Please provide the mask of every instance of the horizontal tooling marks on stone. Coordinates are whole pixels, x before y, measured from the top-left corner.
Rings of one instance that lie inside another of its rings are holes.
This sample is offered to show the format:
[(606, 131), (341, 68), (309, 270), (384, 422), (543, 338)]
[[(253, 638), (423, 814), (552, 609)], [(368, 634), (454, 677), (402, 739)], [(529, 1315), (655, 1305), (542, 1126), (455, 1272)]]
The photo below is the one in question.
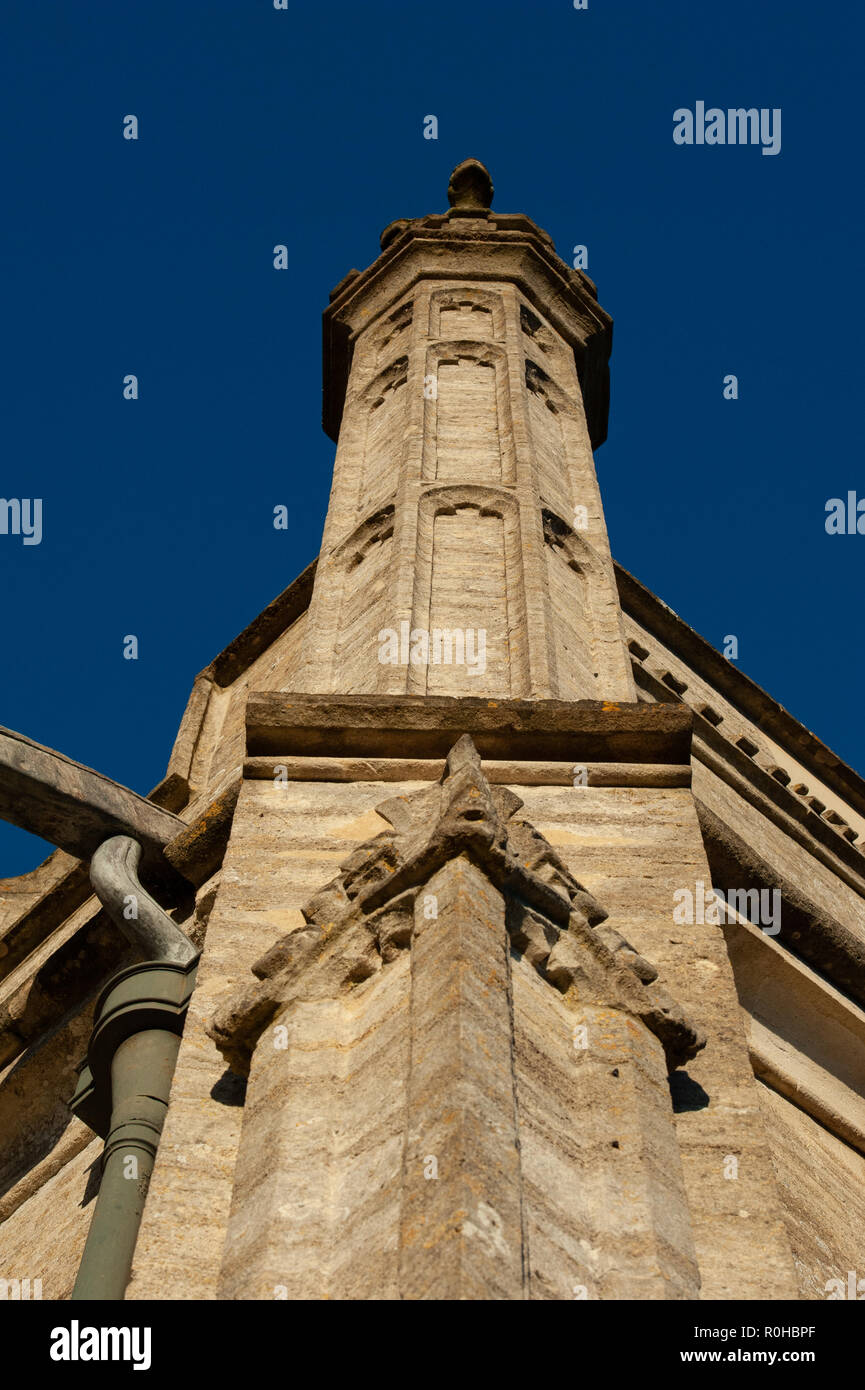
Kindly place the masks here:
[[(531, 762), (485, 759), (483, 763), (484, 774), (492, 784), (543, 785), (604, 787), (613, 786), (688, 787), (691, 783), (691, 768), (688, 764), (603, 763), (575, 764), (571, 762)], [(245, 778), (250, 780), (349, 782), (438, 781), (444, 772), (445, 759), (321, 757), (292, 756), (284, 758), (260, 756), (246, 759), (243, 768)]]
[(361, 993), (338, 1000), (300, 1001), (277, 1021), (285, 1031), (285, 1048), (277, 1049), (266, 1035), (257, 1053), (249, 1085), (242, 1150), (237, 1167), (234, 1207), (225, 1252), (220, 1293), (222, 1297), (273, 1297), (274, 1285), (285, 1286), (288, 1298), (398, 1298), (396, 1233), (399, 1221), (409, 1049), (409, 962), (406, 956)]
[(422, 479), (461, 480), (514, 483), (516, 462), (514, 450), (511, 393), (514, 384), (505, 349), (500, 345), (466, 341), (432, 342), (426, 347), (425, 383), (435, 382), (435, 390), (425, 391), (422, 457)]
[(368, 412), (365, 420), (366, 434), (363, 458), (362, 481), (357, 509), (364, 512), (379, 506), (393, 491), (394, 475), (398, 474), (406, 422), (407, 398), (405, 387), (407, 382), (407, 358), (400, 358), (378, 376), (364, 394), (362, 401)]
[(471, 286), (466, 283), (458, 283), (449, 287), (433, 289), (430, 295), (429, 338), (434, 339), (441, 338), (503, 340), (505, 335), (505, 308), (502, 294), (479, 285)]
[(566, 516), (572, 515), (575, 502), (585, 500), (572, 495), (574, 462), (580, 455), (583, 436), (574, 401), (533, 362), (526, 359), (525, 378), (527, 409), (535, 460), (537, 488), (543, 498)]
[(407, 335), (412, 325), (414, 306), (410, 298), (390, 313), (382, 324), (370, 330), (370, 335), (377, 357), (377, 365), (381, 368), (398, 356), (404, 356), (407, 350)]
[(407, 691), (414, 697), (427, 690), (440, 697), (475, 699), (481, 690), (487, 699), (501, 700), (524, 695), (531, 688), (525, 640), (528, 625), (524, 580), (524, 556), (516, 498), (504, 488), (469, 484), (439, 484), (425, 491), (419, 500), (416, 562), (411, 625), (433, 634), (430, 662), (409, 667)]
[[(288, 907), (280, 880), (259, 838), (251, 853), (237, 849), (265, 823), (247, 805), (249, 787), (242, 788), (220, 884), (208, 926), (207, 940), (188, 1014), (172, 1086), (171, 1099), (139, 1235), (127, 1299), (160, 1298), (169, 1287), (174, 1298), (215, 1298), (218, 1271), (231, 1199), (233, 1169), (244, 1111), (236, 1093), (226, 1095), (225, 1064), (204, 1034), (204, 1021), (212, 1014), (216, 1001), (230, 983), (280, 935), (280, 927), (266, 919), (256, 919), (254, 908)], [(298, 903), (305, 897), (301, 888)]]
[(483, 505), (462, 505), (452, 511), (436, 510), (433, 521), (428, 630), (433, 633), (457, 629), (484, 634), (484, 667), (434, 662), (426, 664), (426, 688), (429, 692), (457, 696), (467, 694), (480, 674), (488, 694), (508, 696), (512, 689), (508, 644), (509, 612), (509, 552), (513, 551), (512, 519), (508, 524), (502, 516), (485, 512)]
[[(298, 943), (290, 938), (252, 968), (260, 983), (224, 1002), (210, 1034), (233, 1060), (254, 1046), (248, 1106), (258, 1105), (258, 1076), (263, 1080), (262, 1129), (273, 1124), (277, 1098), (265, 1078), (277, 1074), (268, 1023), (282, 1023), (299, 1030), (292, 1076), (314, 1065), (324, 1048), (333, 1047), (333, 1026), (319, 1035), (309, 1030), (315, 1014), (284, 1007), (340, 988), (357, 1008), (369, 990), (386, 987), (397, 952), (410, 945), (412, 974), (411, 1088), (404, 1176), (402, 1296), (427, 1297), (443, 1287), (467, 1297), (502, 1290), (522, 1292), (518, 1125), (513, 1099), (508, 926), (499, 889), (489, 873), (511, 885), (517, 878), (522, 900), (564, 901), (546, 875), (563, 884), (592, 918), (603, 915), (572, 880), (555, 878), (558, 862), (533, 832), (512, 819), (520, 801), (499, 790), (494, 796), (483, 779), (480, 762), (468, 738), (459, 740), (448, 761), (448, 774), (437, 797), (428, 783), (413, 797), (390, 797), (379, 810), (395, 829), (389, 846), (374, 840), (344, 864), (345, 914), (334, 919), (335, 888), (317, 896), (305, 911), (314, 925), (309, 931), (323, 931), (321, 968), (311, 964), (293, 974)], [(369, 959), (362, 925), (351, 902), (367, 904), (375, 912), (380, 893), (396, 894), (390, 921), (380, 922), (381, 974), (357, 988), (357, 964), (376, 966)], [(340, 787), (296, 784), (281, 792), (257, 785), (269, 802), (332, 802)], [(236, 1209), (240, 1235), (247, 1239), (252, 1221), (270, 1242), (271, 1223), (257, 1204), (262, 1186), (252, 1181), (247, 1211)], [(321, 1155), (305, 1152), (298, 1179), (303, 1186), (322, 1180), (321, 1167), (334, 1163), (332, 1146)], [(440, 835), (455, 836), (454, 853), (464, 841), (470, 854), (486, 854), (487, 872), (472, 858), (451, 859), (443, 867)], [(558, 992), (569, 974), (567, 942), (576, 940), (559, 929), (553, 968)], [(549, 953), (552, 924), (540, 941), (522, 916), (513, 926), (532, 944), (536, 964)], [(644, 1041), (658, 1064), (658, 1095), (672, 1124), (664, 1058), (647, 1034)], [(405, 885), (416, 867), (418, 895), (414, 903), (414, 934), (405, 940)], [(609, 979), (588, 970), (597, 989), (615, 991), (630, 978), (617, 973), (615, 961)], [(277, 1145), (292, 1144), (298, 1125), (281, 1113)], [(614, 1127), (625, 1144), (633, 1127), (616, 1112)], [(583, 947), (595, 951), (590, 928), (575, 924)], [(264, 1133), (252, 1145), (254, 1163), (263, 1150), (272, 1154)], [(436, 919), (426, 918), (429, 887), (438, 899)], [(637, 1093), (614, 1085), (612, 1094), (617, 1104)], [(423, 1169), (431, 1153), (439, 1162), (435, 1181)], [(613, 1160), (620, 1172), (630, 1164), (627, 1146)], [(340, 1136), (354, 1128), (340, 1113), (334, 1131)], [(645, 1033), (634, 1019), (624, 1026), (640, 1039)], [(252, 1112), (248, 1107), (243, 1145), (252, 1134)], [(328, 1109), (321, 1089), (316, 1094), (317, 1111)], [(293, 830), (288, 817), (279, 817), (287, 837)], [(245, 1257), (239, 1277), (252, 1280)], [(600, 1047), (609, 1032), (608, 1020), (599, 1034)], [(225, 1248), (237, 1259), (231, 1234)], [(361, 1095), (354, 1083), (347, 1100)], [(441, 1094), (453, 1098), (442, 1110)]]
[[(432, 921), (425, 916), (423, 895), (415, 901), (415, 924), (411, 942), (411, 1012), (412, 1040), (400, 1246), (400, 1284), (403, 1298), (519, 1298), (523, 1296), (523, 1251), (519, 1138), (514, 1092), (508, 941), (503, 897), (479, 867), (460, 858), (443, 866), (423, 887), (437, 902), (438, 915)], [(429, 1182), (424, 1171), (425, 1154), (436, 1156), (437, 1176)]]
[[(706, 1094), (701, 1106), (676, 1113), (676, 1120), (695, 1241), (698, 1250), (705, 1297), (794, 1297), (783, 1228), (737, 995), (721, 929), (708, 924), (676, 925), (672, 919), (674, 890), (700, 879), (709, 885), (711, 877), (691, 795), (686, 791), (654, 789), (587, 789), (579, 801), (563, 790), (541, 787), (521, 789), (525, 814), (604, 905), (615, 927), (658, 968), (662, 983), (711, 1042), (686, 1068), (691, 1081)], [(739, 1181), (726, 1181), (719, 1155), (731, 1153), (740, 1156)], [(599, 826), (609, 831), (608, 844), (594, 837)]]
[[(239, 919), (261, 923), (260, 914), (272, 909), (299, 909), (313, 891), (336, 873), (342, 860), (359, 844), (389, 827), (373, 808), (394, 790), (393, 783), (304, 784), (300, 782), (278, 785), (269, 780), (245, 782), (236, 814), (230, 853), (223, 876), (218, 903)], [(401, 783), (400, 791), (416, 791), (423, 783)], [(262, 875), (261, 864), (267, 864), (267, 873)]]
[(591, 580), (585, 569), (562, 552), (545, 547), (545, 558), (549, 588), (552, 625), (557, 644), (556, 665), (559, 695), (575, 698), (590, 696), (603, 687), (596, 684), (601, 675), (600, 660), (594, 640), (593, 623), (589, 608), (588, 586)]
[(482, 758), (596, 762), (685, 763), (689, 761), (693, 714), (686, 706), (602, 701), (567, 702), (556, 700), (529, 701), (437, 696), (358, 696), (282, 694), (261, 692), (250, 694), (247, 709), (247, 746), (249, 755), (277, 754), (393, 756), (395, 745), (404, 757), (444, 758), (460, 734), (470, 733)]
[[(160, 1298), (168, 1286), (174, 1298), (215, 1298), (219, 1266), (230, 1209), (233, 1171), (244, 1108), (224, 1076), (225, 1064), (204, 1034), (204, 1024), (227, 985), (243, 975), (249, 962), (271, 947), (284, 929), (262, 914), (269, 909), (287, 910), (292, 905), (280, 869), (273, 829), (279, 818), (259, 815), (260, 807), (247, 784), (241, 790), (219, 888), (208, 926), (207, 942), (185, 1026), (172, 1087), (171, 1099), (137, 1245), (128, 1299)], [(298, 908), (310, 891), (308, 884), (296, 888)], [(311, 881), (319, 883), (323, 866), (318, 863)]]
[[(225, 1101), (218, 1088), (223, 1081), (224, 1064), (203, 1035), (201, 1018), (190, 1015), (187, 1021), (171, 1091), (171, 1100), (151, 1181), (134, 1258), (132, 1280), (125, 1295), (127, 1300), (163, 1299), (168, 1288), (172, 1298), (215, 1298), (219, 1263), (230, 1206), (233, 1168), (244, 1110), (237, 1101)], [(215, 980), (198, 1007), (213, 1008), (209, 1000), (225, 981)], [(200, 984), (192, 1001), (196, 1005)]]
[[(698, 1277), (671, 1112), (666, 1071), (660, 1047), (629, 1019), (615, 1010), (576, 1004), (569, 1007), (546, 991), (537, 975), (520, 960), (513, 962), (516, 1081), (532, 1298), (572, 1298), (575, 1280), (585, 1285), (590, 1298), (697, 1296)], [(579, 1024), (586, 1026), (585, 1048), (574, 1046), (574, 1028)]]
[(657, 965), (663, 952), (678, 954), (681, 946), (671, 946), (670, 940), (689, 941), (695, 958), (701, 954), (698, 945), (702, 935), (712, 935), (704, 926), (677, 926), (672, 919), (675, 889), (702, 879), (711, 881), (690, 793), (674, 789), (583, 789), (570, 792), (558, 788), (520, 787), (524, 803), (522, 813), (539, 830), (610, 912), (610, 919), (624, 935), (637, 934), (638, 927), (649, 928), (653, 934), (651, 946), (644, 939), (642, 947)]
[(452, 339), (477, 338), (491, 340), (494, 336), (492, 328), (492, 316), (489, 310), (482, 306), (465, 303), (441, 308), (440, 325), (438, 336)]
[(461, 481), (467, 476), (483, 481), (500, 481), (503, 477), (501, 444), (499, 436), (499, 410), (495, 360), (485, 360), (479, 349), (475, 358), (470, 357), (466, 354), (455, 358), (444, 357), (436, 363), (437, 392), (435, 406), (435, 465), (431, 475), (438, 479), (455, 479)]
[(827, 1281), (838, 1277), (846, 1287), (849, 1270), (858, 1268), (861, 1277), (861, 1253), (865, 1245), (865, 1159), (822, 1128), (799, 1108), (763, 1085), (757, 1091), (765, 1114), (775, 1170), (784, 1196), (785, 1216), (795, 1256), (802, 1299), (826, 1300), (828, 1292)]
[(351, 558), (343, 575), (343, 589), (340, 607), (339, 632), (336, 661), (340, 682), (353, 689), (373, 688), (381, 669), (373, 659), (377, 646), (375, 636), (387, 620), (386, 597), (391, 565), (393, 528), (392, 521), (388, 520), (379, 534), (374, 536), (357, 556)]
[(636, 698), (631, 666), (625, 654), (605, 531), (594, 474), (575, 489), (593, 515), (589, 530), (576, 531), (564, 518), (571, 511), (563, 507), (561, 516), (549, 506), (542, 506), (545, 563), (552, 627), (555, 637), (555, 687), (559, 698), (595, 698), (602, 691), (607, 699), (631, 702)]

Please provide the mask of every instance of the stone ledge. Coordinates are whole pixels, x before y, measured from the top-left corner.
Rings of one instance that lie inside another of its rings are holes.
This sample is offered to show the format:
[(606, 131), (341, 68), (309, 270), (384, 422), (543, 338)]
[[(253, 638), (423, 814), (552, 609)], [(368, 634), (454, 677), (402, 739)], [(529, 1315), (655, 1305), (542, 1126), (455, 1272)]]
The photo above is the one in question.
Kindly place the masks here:
[(746, 718), (822, 780), (840, 797), (861, 814), (865, 815), (865, 780), (731, 661), (724, 657), (670, 608), (615, 561), (615, 576), (623, 611), (724, 697)]
[[(861, 896), (865, 896), (865, 880), (862, 869), (865, 841), (853, 843), (842, 834), (839, 826), (827, 820), (805, 801), (774, 771), (761, 765), (735, 742), (703, 712), (694, 711), (693, 756), (729, 785), (744, 799), (821, 861)], [(693, 708), (680, 695), (637, 662), (633, 668), (638, 688), (645, 690), (658, 701), (677, 707)]]
[[(436, 781), (443, 777), (445, 759), (334, 757), (289, 756), (284, 759), (271, 755), (247, 758), (243, 766), (244, 779), (251, 780), (350, 782), (391, 782)], [(582, 785), (590, 787), (629, 787), (678, 788), (691, 786), (691, 769), (689, 764), (602, 763), (584, 763), (586, 779)], [(574, 763), (485, 759), (483, 763), (484, 775), (492, 785), (574, 786)]]
[(756, 887), (780, 892), (783, 905), (784, 919), (780, 936), (773, 946), (800, 958), (860, 1007), (865, 1007), (865, 943), (840, 922), (816, 906), (795, 884), (760, 855), (719, 816), (700, 800), (694, 799), (714, 886), (723, 891), (735, 887)]
[(314, 694), (263, 692), (250, 694), (247, 706), (247, 751), (250, 756), (285, 754), (413, 759), (444, 759), (459, 734), (470, 733), (482, 759), (586, 763), (689, 764), (693, 715), (688, 707), (603, 701), (493, 700), (471, 697)]

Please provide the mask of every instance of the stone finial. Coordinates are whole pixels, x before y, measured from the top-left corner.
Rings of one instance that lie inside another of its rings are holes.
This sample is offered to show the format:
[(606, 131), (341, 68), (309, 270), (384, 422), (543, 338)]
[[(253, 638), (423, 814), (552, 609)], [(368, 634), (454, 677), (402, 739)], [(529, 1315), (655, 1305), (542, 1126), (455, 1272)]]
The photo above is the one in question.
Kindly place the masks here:
[(483, 213), (490, 209), (494, 191), (490, 174), (486, 167), (477, 159), (469, 158), (457, 165), (451, 175), (448, 187), (448, 198), (450, 206), (457, 211)]

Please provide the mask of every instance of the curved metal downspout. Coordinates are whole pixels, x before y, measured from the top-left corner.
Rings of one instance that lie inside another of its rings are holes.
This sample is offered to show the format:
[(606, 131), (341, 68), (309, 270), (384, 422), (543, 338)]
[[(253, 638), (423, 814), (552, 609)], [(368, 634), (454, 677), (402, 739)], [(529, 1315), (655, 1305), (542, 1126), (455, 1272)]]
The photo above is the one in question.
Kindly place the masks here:
[(148, 960), (176, 962), (185, 965), (198, 958), (199, 953), (185, 934), (140, 884), (138, 873), (142, 850), (138, 842), (130, 837), (119, 835), (108, 839), (97, 849), (91, 860), (90, 877), (94, 891), (111, 919), (132, 944), (138, 947)]
[(100, 1187), (73, 1293), (72, 1300), (123, 1300), (128, 1282), (144, 1203), (162, 1128), (186, 1011), (194, 983), (198, 950), (138, 882), (141, 846), (129, 836), (114, 836), (100, 845), (91, 862), (91, 884), (113, 923), (149, 958), (112, 976), (100, 995), (86, 1063), (81, 1067), (72, 1109), (106, 1139)]

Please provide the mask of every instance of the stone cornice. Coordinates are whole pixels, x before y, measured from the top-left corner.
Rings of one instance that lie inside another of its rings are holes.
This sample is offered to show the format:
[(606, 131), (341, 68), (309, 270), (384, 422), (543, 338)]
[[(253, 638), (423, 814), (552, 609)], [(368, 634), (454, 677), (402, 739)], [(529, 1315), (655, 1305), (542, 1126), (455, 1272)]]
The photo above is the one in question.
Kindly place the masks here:
[[(810, 853), (821, 860), (834, 873), (858, 893), (865, 897), (865, 867), (861, 845), (854, 845), (831, 824), (820, 816), (782, 781), (755, 761), (700, 713), (694, 711), (693, 755), (758, 810)], [(634, 668), (638, 688), (645, 690), (657, 700), (678, 707), (689, 708), (681, 696), (636, 662)]]
[(791, 880), (768, 862), (706, 805), (697, 798), (696, 806), (715, 888), (723, 891), (746, 886), (779, 891), (783, 904), (783, 919), (779, 936), (773, 940), (773, 945), (784, 949), (801, 958), (835, 985), (839, 991), (865, 1007), (865, 943), (835, 918), (817, 908)]
[(533, 306), (543, 314), (573, 350), (593, 449), (606, 439), (609, 404), (609, 360), (612, 344), (612, 320), (598, 304), (594, 285), (582, 272), (570, 269), (556, 254), (551, 239), (528, 218), (490, 213), (457, 217), (452, 213), (390, 224), (383, 253), (364, 272), (352, 272), (337, 287), (323, 316), (323, 428), (332, 439), (338, 440), (355, 336), (372, 321), (369, 305), (370, 295), (376, 296), (376, 316), (422, 280), (488, 280), (513, 283)]
[[(623, 610), (729, 699), (739, 710), (798, 758), (853, 808), (865, 815), (865, 780), (742, 671), (726, 659), (661, 600), (618, 564), (613, 562)], [(246, 628), (200, 674), (215, 680), (220, 686), (230, 685), (308, 608), (317, 558)], [(665, 699), (674, 700), (673, 692), (665, 690)], [(157, 800), (158, 787), (149, 798)]]
[(701, 676), (754, 723), (808, 767), (853, 808), (865, 816), (865, 780), (782, 706), (703, 638), (660, 599), (614, 561), (616, 579), (623, 610)]
[(247, 739), (249, 755), (308, 754), (444, 758), (460, 733), (471, 734), (483, 758), (685, 764), (689, 761), (693, 716), (688, 707), (611, 701), (499, 700), (475, 697), (362, 695), (326, 695), (274, 692), (252, 692), (247, 703)]

